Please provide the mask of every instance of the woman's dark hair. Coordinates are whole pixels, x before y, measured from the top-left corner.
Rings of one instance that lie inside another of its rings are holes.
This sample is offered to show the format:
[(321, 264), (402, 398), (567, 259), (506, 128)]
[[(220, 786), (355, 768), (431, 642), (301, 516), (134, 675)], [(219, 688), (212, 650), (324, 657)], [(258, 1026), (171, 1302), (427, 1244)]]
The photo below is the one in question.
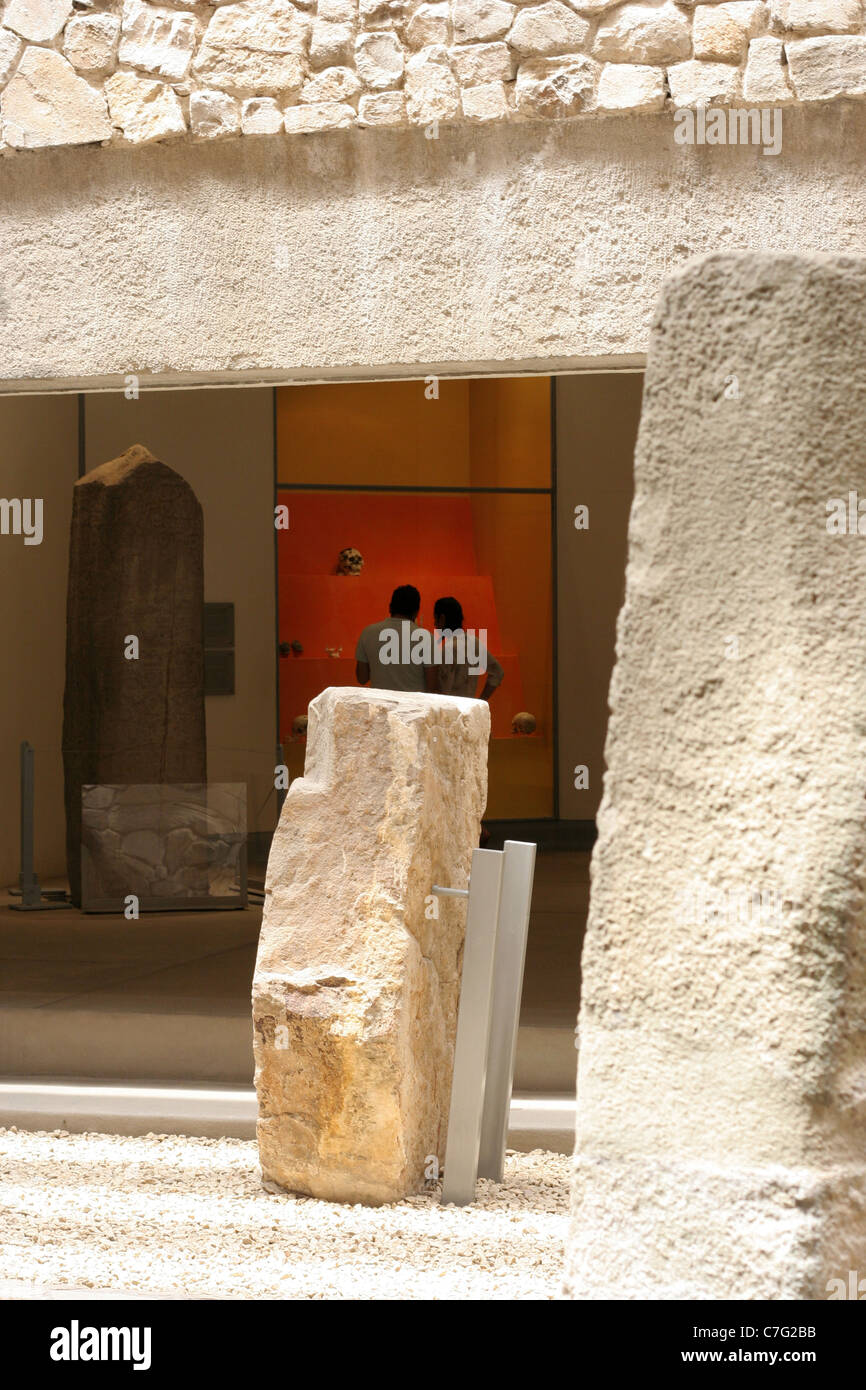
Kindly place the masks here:
[(463, 627), (463, 612), (462, 607), (457, 599), (451, 596), (446, 596), (437, 599), (434, 604), (434, 616), (439, 615), (445, 619), (444, 623), (439, 625), (445, 630), (454, 632)]

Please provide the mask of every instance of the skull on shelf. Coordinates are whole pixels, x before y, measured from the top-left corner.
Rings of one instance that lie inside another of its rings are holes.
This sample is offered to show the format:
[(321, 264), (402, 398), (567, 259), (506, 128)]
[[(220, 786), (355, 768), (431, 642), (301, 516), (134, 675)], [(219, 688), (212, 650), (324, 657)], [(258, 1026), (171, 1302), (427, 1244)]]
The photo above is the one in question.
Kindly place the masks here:
[(535, 716), (528, 712), (525, 711), (516, 713), (512, 720), (512, 730), (515, 734), (522, 735), (529, 735), (535, 732), (537, 723)]
[(292, 733), (293, 737), (300, 738), (307, 737), (308, 717), (306, 714), (297, 716), (292, 720)]
[(337, 567), (337, 573), (341, 575), (357, 575), (361, 573), (364, 563), (364, 559), (360, 551), (353, 547), (346, 547), (339, 552)]

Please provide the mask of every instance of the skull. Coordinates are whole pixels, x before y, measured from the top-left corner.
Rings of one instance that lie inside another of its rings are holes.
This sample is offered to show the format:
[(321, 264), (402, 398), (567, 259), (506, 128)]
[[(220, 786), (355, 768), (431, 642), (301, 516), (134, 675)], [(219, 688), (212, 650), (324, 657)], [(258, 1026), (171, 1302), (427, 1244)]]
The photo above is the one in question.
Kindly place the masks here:
[(338, 647), (329, 647), (331, 646), (325, 648), (327, 654), (329, 658), (337, 659), (341, 656), (342, 650), (342, 646)]
[(536, 717), (527, 711), (516, 713), (512, 720), (512, 730), (515, 734), (522, 735), (529, 735), (535, 732), (536, 728)]
[(308, 724), (308, 715), (299, 715), (294, 718), (292, 724), (292, 733), (294, 737), (301, 738), (306, 737)]
[(361, 573), (365, 561), (360, 551), (352, 547), (348, 547), (341, 550), (338, 557), (337, 573), (343, 575), (356, 575)]

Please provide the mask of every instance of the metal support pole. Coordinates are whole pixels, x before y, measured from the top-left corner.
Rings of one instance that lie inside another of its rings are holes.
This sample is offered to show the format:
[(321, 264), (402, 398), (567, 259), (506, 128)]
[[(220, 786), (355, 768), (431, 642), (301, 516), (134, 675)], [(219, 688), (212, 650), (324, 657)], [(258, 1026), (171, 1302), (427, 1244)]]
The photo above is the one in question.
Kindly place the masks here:
[(478, 1176), (502, 1182), (518, 1029), (528, 929), (537, 846), (533, 843), (506, 841), (496, 945), (489, 1045), (478, 1170)]
[(504, 858), (500, 851), (475, 849), (472, 856), (468, 907), (446, 1147), (442, 1202), (465, 1205), (474, 1200), (477, 1173), (488, 1048), (496, 939)]
[(34, 768), (34, 748), (25, 740), (20, 745), (20, 781), (21, 797), (20, 820), (20, 866), (19, 885), (21, 892), (21, 905), (25, 907), (39, 906), (41, 902), (41, 890), (34, 872), (34, 809), (35, 791)]

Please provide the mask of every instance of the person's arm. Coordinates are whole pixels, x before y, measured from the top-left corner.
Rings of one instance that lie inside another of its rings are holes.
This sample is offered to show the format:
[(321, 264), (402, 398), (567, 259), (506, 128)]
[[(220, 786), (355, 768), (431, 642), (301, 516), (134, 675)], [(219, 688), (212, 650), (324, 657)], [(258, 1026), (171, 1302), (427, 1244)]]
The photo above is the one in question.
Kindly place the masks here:
[(356, 660), (356, 679), (360, 685), (364, 685), (370, 680), (370, 667), (365, 661)]
[(487, 666), (487, 678), (479, 698), (488, 702), (492, 695), (502, 682), (504, 678), (504, 672), (503, 668), (496, 658), (490, 652), (485, 653)]

